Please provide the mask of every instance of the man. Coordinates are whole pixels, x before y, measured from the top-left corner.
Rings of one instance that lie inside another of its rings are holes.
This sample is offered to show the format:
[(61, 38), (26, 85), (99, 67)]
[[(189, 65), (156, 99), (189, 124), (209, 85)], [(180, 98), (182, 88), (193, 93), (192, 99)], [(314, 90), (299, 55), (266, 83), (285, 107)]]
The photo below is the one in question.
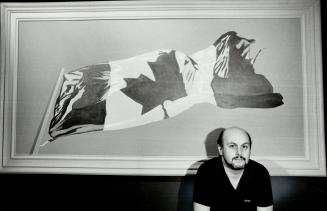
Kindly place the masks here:
[(232, 211), (237, 210), (269, 211), (273, 211), (273, 201), (271, 185), (269, 173), (264, 166), (250, 159), (251, 147), (252, 143), (250, 135), (243, 129), (236, 127), (232, 127), (224, 130), (220, 135), (217, 142), (220, 156), (211, 159), (203, 163), (198, 170), (194, 183), (194, 193), (193, 197), (194, 205), (194, 211)]

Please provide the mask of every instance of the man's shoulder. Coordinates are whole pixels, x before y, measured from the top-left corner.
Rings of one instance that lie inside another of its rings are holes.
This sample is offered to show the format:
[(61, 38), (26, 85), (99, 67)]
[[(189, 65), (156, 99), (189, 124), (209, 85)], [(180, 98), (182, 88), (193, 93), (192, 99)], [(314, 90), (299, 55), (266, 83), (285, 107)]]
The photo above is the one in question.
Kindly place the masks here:
[(266, 174), (268, 173), (269, 175), (267, 168), (262, 164), (258, 162), (251, 159), (250, 159), (248, 164), (247, 167), (250, 171), (257, 173), (255, 174), (262, 172), (260, 173)]
[(215, 157), (213, 157), (208, 159), (203, 162), (203, 164), (207, 164), (208, 165), (219, 162), (219, 161), (221, 157), (219, 156)]
[(199, 167), (197, 171), (197, 175), (201, 177), (208, 177), (210, 178), (220, 176), (223, 169), (222, 164), (220, 157), (215, 157), (204, 161), (202, 163)]
[(220, 161), (220, 157), (218, 156), (219, 157), (214, 157), (204, 161), (200, 166), (199, 168), (204, 169), (209, 169), (218, 167), (221, 163)]
[(258, 168), (264, 168), (265, 169), (264, 165), (254, 160), (250, 159), (248, 164), (253, 167)]

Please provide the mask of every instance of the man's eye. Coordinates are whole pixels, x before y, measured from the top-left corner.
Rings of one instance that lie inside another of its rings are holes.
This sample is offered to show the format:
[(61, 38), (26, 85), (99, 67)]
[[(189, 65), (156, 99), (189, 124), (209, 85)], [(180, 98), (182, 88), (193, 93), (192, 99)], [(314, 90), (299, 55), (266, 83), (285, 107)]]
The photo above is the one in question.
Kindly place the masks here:
[(236, 146), (234, 145), (229, 145), (230, 148), (234, 148)]
[(243, 149), (248, 149), (250, 147), (247, 145), (243, 145)]

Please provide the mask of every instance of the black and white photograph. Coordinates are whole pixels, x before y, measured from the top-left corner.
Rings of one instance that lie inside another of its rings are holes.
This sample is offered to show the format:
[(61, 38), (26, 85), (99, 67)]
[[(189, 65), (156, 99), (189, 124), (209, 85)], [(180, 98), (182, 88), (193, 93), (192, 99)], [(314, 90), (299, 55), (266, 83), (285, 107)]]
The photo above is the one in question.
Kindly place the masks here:
[[(325, 60), (324, 4), (318, 0), (281, 1), (277, 0), (239, 1), (186, 1), (113, 1), (15, 2), (1, 2), (0, 133), (1, 137), (0, 176), (21, 175), (52, 176), (56, 175), (87, 176), (90, 185), (93, 177), (101, 177), (103, 182), (113, 185), (119, 195), (124, 195), (125, 181), (138, 189), (142, 189), (141, 183), (150, 191), (155, 191), (147, 179), (159, 186), (169, 185), (156, 199), (156, 193), (150, 194), (154, 199), (151, 203), (144, 199), (145, 193), (138, 195), (136, 210), (208, 211), (215, 210), (298, 210), (310, 207), (308, 202), (285, 202), (285, 191), (302, 193), (299, 200), (307, 194), (314, 198), (315, 204), (322, 204), (320, 197), (326, 197), (326, 189), (313, 193), (309, 192), (318, 189), (311, 184), (320, 186), (326, 182), (326, 150), (324, 109), (325, 105), (323, 64)], [(131, 205), (125, 204), (120, 210), (129, 210)], [(162, 197), (169, 197), (166, 202), (160, 201)], [(142, 201), (151, 204), (146, 206)]]

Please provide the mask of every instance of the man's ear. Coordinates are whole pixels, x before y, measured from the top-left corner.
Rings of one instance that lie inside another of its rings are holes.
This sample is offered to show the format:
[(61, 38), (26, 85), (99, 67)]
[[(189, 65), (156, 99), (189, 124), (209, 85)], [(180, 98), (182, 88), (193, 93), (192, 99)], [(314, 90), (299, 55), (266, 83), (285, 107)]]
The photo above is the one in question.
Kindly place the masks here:
[(218, 149), (219, 155), (222, 155), (222, 146), (218, 145)]

